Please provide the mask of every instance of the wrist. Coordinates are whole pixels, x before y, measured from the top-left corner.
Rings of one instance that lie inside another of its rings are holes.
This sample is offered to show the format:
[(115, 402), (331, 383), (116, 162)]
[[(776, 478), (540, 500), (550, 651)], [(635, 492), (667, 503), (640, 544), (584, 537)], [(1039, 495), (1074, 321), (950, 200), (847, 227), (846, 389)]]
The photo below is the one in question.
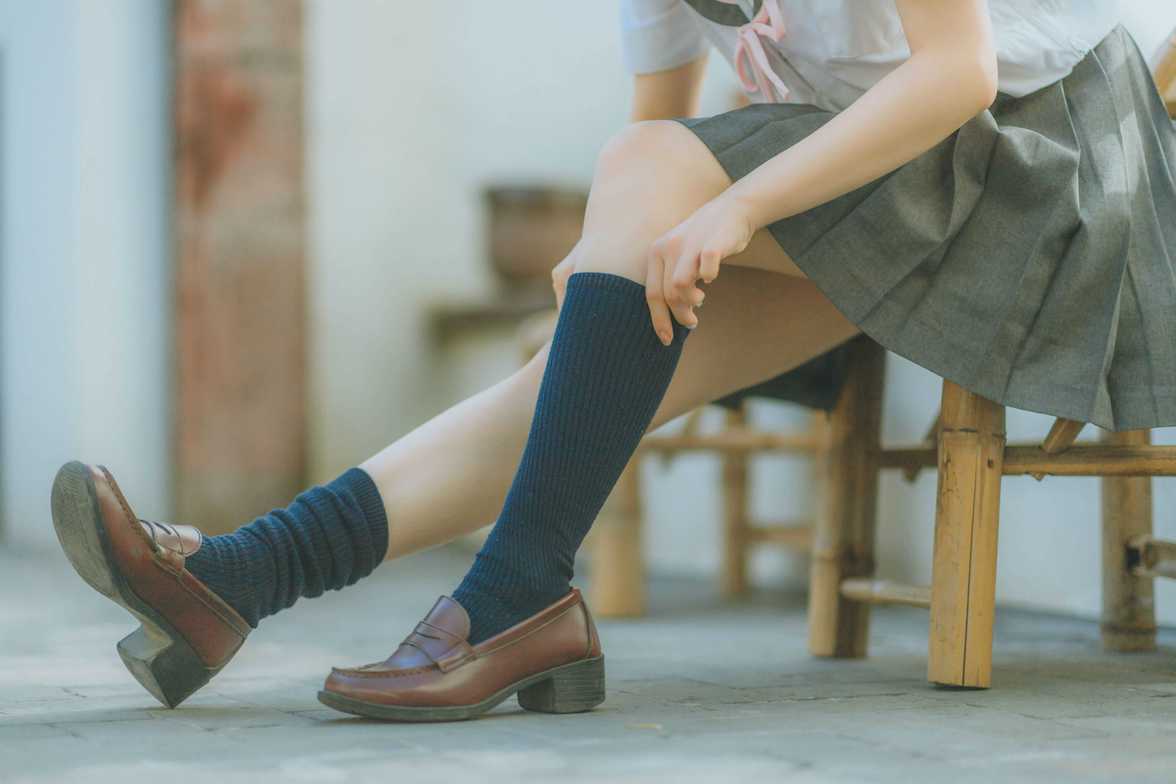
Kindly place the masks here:
[(758, 198), (745, 187), (742, 180), (729, 187), (721, 197), (728, 202), (728, 209), (733, 211), (739, 218), (749, 226), (752, 233), (774, 221), (771, 217), (764, 214), (762, 200)]

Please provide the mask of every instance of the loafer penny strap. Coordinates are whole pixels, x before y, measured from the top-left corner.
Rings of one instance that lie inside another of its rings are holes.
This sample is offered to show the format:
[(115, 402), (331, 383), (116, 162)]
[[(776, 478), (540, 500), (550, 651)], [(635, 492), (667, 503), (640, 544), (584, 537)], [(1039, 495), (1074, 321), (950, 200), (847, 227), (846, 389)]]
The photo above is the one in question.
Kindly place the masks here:
[(443, 672), (448, 672), (477, 656), (467, 641), (444, 629), (421, 621), (413, 632), (406, 637), (402, 644), (408, 645), (419, 650)]
[(140, 519), (140, 524), (156, 547), (170, 552), (185, 558), (190, 556), (200, 549), (203, 543), (203, 534), (199, 529), (189, 526), (177, 525)]

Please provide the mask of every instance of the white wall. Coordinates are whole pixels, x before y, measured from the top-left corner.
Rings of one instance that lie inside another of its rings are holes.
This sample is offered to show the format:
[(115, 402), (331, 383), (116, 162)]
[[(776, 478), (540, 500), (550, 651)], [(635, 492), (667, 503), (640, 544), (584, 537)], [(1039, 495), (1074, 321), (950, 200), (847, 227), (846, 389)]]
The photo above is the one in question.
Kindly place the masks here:
[[(308, 161), (311, 214), (314, 423), (313, 473), (324, 477), (385, 444), (449, 402), (437, 399), (430, 353), (423, 339), (424, 302), (485, 292), (492, 285), (482, 253), (482, 218), (478, 187), (498, 179), (588, 183), (598, 147), (625, 121), (628, 97), (615, 40), (613, 7), (608, 3), (555, 3), (537, 0), (490, 3), (457, 0), (441, 16), (431, 4), (355, 0), (346, 3), (312, 0), (308, 4)], [(561, 34), (543, 39), (544, 28)]]
[[(422, 301), (486, 291), (490, 283), (482, 256), (478, 187), (494, 178), (587, 182), (597, 149), (626, 118), (627, 82), (618, 63), (614, 2), (554, 3), (544, 0), (492, 3), (456, 0), (441, 14), (424, 4), (311, 0), (308, 11), (309, 169), (312, 207), (313, 307), (314, 472), (323, 478), (362, 458), (440, 409), (515, 365), (509, 345), (478, 364), (449, 395), (438, 395), (439, 363), (424, 339)], [(1004, 491), (999, 590), (1002, 600), (1094, 615), (1099, 607), (1097, 481), (1050, 479), (1045, 484), (1013, 478)], [(668, 468), (646, 466), (650, 534), (647, 553), (654, 568), (713, 572), (717, 564), (717, 465), (707, 458), (684, 458)], [(935, 477), (926, 473), (912, 489), (889, 475), (882, 486), (881, 569), (899, 579), (928, 580)], [(887, 402), (886, 437), (899, 442), (919, 439), (938, 405), (939, 382), (924, 370), (894, 358)], [(767, 460), (757, 466), (756, 509), (764, 516), (809, 509), (803, 465)], [(1133, 27), (1149, 52), (1176, 20), (1167, 0), (1149, 0), (1133, 5)], [(765, 554), (756, 562), (756, 577), (771, 582), (800, 575), (799, 565)], [(1172, 513), (1176, 482), (1157, 482), (1158, 531), (1176, 537)], [(1010, 411), (1011, 437), (1038, 438), (1050, 424), (1045, 417)], [(717, 110), (733, 82), (716, 61), (706, 107)], [(1176, 622), (1176, 586), (1163, 587), (1160, 609), (1167, 622)], [(763, 408), (764, 421), (799, 421), (798, 413)]]
[(0, 135), (0, 243), (0, 506), (11, 545), (48, 549), (54, 540), (48, 512), (50, 483), (58, 466), (69, 458), (104, 462), (114, 468), (144, 516), (167, 514), (169, 495), (167, 389), (169, 214), (170, 210), (169, 33), (166, 4), (150, 0), (48, 0), (0, 3), (0, 55), (3, 71)]

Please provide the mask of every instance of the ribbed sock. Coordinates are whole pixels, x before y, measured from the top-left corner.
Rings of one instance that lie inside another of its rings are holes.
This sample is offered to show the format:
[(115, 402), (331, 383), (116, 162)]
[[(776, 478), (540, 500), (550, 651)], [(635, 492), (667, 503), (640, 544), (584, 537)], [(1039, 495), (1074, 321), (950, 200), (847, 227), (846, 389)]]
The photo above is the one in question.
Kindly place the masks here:
[(317, 597), (327, 590), (344, 588), (367, 576), (384, 559), (388, 542), (388, 527), (383, 503), (372, 477), (362, 470), (354, 467), (326, 485), (313, 487), (299, 494), (286, 509), (276, 509), (233, 532), (205, 538), (201, 548), (186, 560), (185, 567), (255, 628), (260, 619), (293, 605), (299, 597)]
[(471, 568), (452, 595), (471, 616), (470, 644), (476, 644), (531, 616), (569, 592), (575, 553), (650, 423), (668, 387), (689, 330), (675, 323), (675, 336), (670, 346), (661, 344), (651, 325), (644, 286), (621, 276), (602, 273), (575, 273), (569, 278), (523, 455), (499, 518)]

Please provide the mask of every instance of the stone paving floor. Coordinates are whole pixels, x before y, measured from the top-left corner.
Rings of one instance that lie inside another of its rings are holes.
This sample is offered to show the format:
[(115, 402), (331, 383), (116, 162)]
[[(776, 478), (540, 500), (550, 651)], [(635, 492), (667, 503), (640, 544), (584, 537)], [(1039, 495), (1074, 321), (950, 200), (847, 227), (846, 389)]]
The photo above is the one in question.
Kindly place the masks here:
[(0, 559), (0, 782), (325, 782), (697, 782), (748, 781), (851, 782), (1176, 781), (1176, 633), (1164, 632), (1160, 654), (1119, 657), (1101, 653), (1093, 623), (1006, 610), (998, 618), (995, 688), (984, 692), (934, 689), (923, 680), (927, 621), (922, 611), (896, 608), (875, 614), (872, 658), (851, 662), (817, 661), (805, 654), (803, 601), (765, 591), (739, 604), (723, 604), (705, 581), (654, 580), (650, 618), (600, 622), (608, 663), (608, 700), (589, 715), (555, 716), (523, 713), (511, 698), (482, 720), (428, 725), (385, 724), (336, 714), (318, 703), (314, 694), (329, 666), (381, 660), (463, 571), (470, 556), (439, 550), (391, 564), (352, 589), (302, 604), (265, 622), (223, 674), (177, 710), (162, 709), (124, 670), (112, 644), (133, 628), (129, 616), (84, 586), (61, 559)]

